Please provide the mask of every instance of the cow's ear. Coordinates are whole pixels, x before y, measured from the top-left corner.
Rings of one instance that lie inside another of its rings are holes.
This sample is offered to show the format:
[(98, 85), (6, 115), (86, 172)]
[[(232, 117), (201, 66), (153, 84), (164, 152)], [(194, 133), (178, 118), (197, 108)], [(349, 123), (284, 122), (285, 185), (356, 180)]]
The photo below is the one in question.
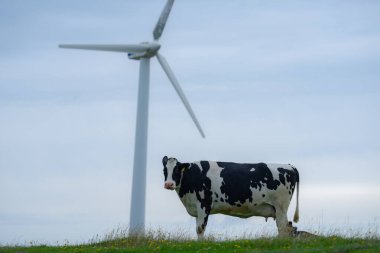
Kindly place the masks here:
[(162, 160), (163, 165), (166, 166), (166, 165), (168, 161), (168, 157), (166, 156), (164, 156)]

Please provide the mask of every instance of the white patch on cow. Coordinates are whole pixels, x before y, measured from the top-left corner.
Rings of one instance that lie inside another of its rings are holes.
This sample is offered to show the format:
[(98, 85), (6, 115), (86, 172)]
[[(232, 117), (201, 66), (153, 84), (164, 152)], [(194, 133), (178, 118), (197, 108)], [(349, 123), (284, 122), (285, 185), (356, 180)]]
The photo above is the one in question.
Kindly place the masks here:
[[(215, 209), (218, 209), (222, 204), (223, 206), (225, 202), (221, 202), (221, 198), (226, 199), (224, 194), (221, 192), (221, 188), (223, 180), (223, 179), (220, 175), (222, 168), (218, 166), (217, 162), (210, 161), (209, 160), (210, 168), (206, 175), (211, 181), (212, 197), (213, 201), (212, 204)], [(217, 200), (217, 202), (214, 201)]]
[(199, 191), (199, 195), (201, 199), (204, 199), (204, 190), (200, 192)]
[(170, 184), (170, 182), (174, 183), (174, 187), (176, 187), (176, 184), (174, 180), (173, 179), (173, 171), (177, 163), (177, 160), (174, 158), (170, 158), (167, 162), (166, 166), (168, 175), (167, 178), (168, 179), (164, 182), (169, 182)]
[(254, 172), (255, 170), (255, 168), (251, 168), (250, 171), (250, 172)]
[(256, 188), (250, 187), (250, 189), (252, 193), (253, 204), (259, 205), (264, 203), (271, 204), (271, 199), (270, 201), (271, 194), (270, 190), (263, 186), (261, 188)]
[[(185, 207), (187, 212), (192, 216), (195, 217), (197, 216), (197, 205), (196, 207), (197, 199), (195, 193), (186, 193), (181, 199), (180, 197), (181, 201)], [(178, 194), (178, 189), (177, 192)]]

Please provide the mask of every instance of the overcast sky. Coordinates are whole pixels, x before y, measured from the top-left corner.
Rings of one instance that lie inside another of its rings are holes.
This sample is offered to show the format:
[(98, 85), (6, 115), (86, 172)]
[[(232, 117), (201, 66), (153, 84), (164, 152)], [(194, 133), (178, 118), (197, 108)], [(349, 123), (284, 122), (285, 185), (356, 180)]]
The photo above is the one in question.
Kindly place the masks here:
[[(160, 41), (162, 46), (160, 51), (168, 60), (191, 104), (206, 134), (206, 139), (202, 139), (156, 59), (152, 59), (150, 103), (146, 224), (154, 228), (185, 229), (195, 236), (195, 220), (190, 218), (174, 192), (164, 190), (161, 159), (165, 155), (176, 157), (181, 161), (212, 160), (243, 162), (281, 162), (294, 164), (300, 171), (300, 228), (323, 231), (353, 227), (368, 231), (369, 227), (379, 227), (380, 200), (380, 118), (380, 1), (349, 1), (251, 1), (193, 1), (177, 0)], [(0, 0), (0, 245), (33, 241), (53, 243), (67, 239), (71, 242), (84, 242), (98, 234), (103, 234), (118, 226), (127, 226), (129, 217), (137, 95), (138, 62), (129, 60), (125, 54), (58, 49), (60, 43), (135, 43), (152, 40), (152, 30), (166, 1), (121, 0), (107, 1), (40, 1)], [(275, 231), (275, 222), (257, 218), (245, 220), (217, 215), (210, 218), (207, 232)], [(293, 217), (294, 202), (287, 216)]]

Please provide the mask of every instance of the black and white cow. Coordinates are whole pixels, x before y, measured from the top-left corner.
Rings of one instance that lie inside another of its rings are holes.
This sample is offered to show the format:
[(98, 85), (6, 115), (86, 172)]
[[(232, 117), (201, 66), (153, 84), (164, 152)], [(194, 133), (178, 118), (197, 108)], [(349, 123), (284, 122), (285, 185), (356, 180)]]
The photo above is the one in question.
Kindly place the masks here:
[(287, 211), (296, 186), (297, 184), (297, 203), (293, 221), (298, 223), (299, 215), (298, 201), (299, 191), (299, 175), (297, 169), (291, 165), (287, 164), (269, 164), (261, 163), (253, 164), (225, 162), (205, 161), (201, 161), (190, 163), (181, 163), (175, 158), (168, 158), (166, 155), (163, 159), (165, 181), (164, 188), (176, 191), (187, 211), (191, 216), (196, 217), (196, 229), (199, 239), (202, 239), (207, 223), (209, 215), (219, 213), (243, 218), (247, 218), (252, 216), (271, 217), (276, 220), (279, 236), (290, 236), (293, 230), (288, 224)]

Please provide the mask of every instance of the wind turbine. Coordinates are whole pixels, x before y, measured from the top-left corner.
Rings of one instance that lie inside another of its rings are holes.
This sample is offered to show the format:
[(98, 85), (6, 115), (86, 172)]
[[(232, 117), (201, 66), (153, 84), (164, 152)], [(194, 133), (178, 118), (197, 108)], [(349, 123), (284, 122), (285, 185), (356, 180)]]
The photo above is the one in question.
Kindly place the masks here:
[(127, 53), (129, 59), (141, 61), (140, 62), (137, 113), (135, 139), (135, 147), (133, 171), (132, 191), (129, 233), (135, 235), (143, 235), (145, 231), (145, 207), (146, 185), (147, 137), (148, 125), (149, 88), (150, 58), (155, 56), (163, 69), (187, 110), (200, 133), (203, 138), (205, 137), (204, 133), (192, 109), (173, 72), (169, 66), (164, 56), (158, 53), (161, 46), (158, 41), (161, 36), (174, 2), (174, 0), (168, 0), (163, 10), (153, 31), (153, 37), (154, 41), (150, 42), (144, 42), (137, 44), (103, 44), (99, 45), (89, 44), (67, 44), (59, 45), (60, 48), (95, 50), (117, 52)]

